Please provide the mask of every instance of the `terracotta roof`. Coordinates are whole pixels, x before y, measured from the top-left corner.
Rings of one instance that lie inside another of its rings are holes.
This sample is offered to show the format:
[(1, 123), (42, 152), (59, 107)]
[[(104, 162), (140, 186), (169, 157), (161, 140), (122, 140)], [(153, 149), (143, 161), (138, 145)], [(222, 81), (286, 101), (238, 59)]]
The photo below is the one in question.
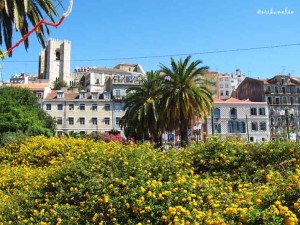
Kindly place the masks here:
[(248, 99), (242, 100), (231, 97), (231, 98), (223, 100), (217, 97), (216, 96), (213, 100), (213, 102), (219, 104), (219, 103), (224, 104), (268, 104), (265, 102), (255, 102), (251, 101)]
[(27, 88), (31, 90), (43, 90), (47, 87), (49, 87), (49, 84), (47, 83), (35, 83), (33, 84), (11, 84), (12, 87), (16, 87)]
[[(79, 100), (79, 98), (80, 92), (64, 92), (64, 98), (60, 100)], [(51, 91), (46, 97), (45, 100), (48, 100), (57, 99), (57, 91), (53, 91), (55, 90)], [(91, 92), (86, 92), (86, 98), (84, 99), (91, 99)], [(100, 92), (98, 97), (99, 98), (100, 96)]]

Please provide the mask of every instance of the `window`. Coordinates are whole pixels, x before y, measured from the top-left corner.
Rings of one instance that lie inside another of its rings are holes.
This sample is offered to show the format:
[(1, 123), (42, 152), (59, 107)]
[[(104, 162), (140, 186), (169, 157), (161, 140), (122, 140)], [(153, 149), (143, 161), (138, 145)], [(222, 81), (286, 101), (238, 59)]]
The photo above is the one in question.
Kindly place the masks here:
[(106, 117), (105, 116), (104, 121), (105, 125), (110, 125), (110, 118)]
[(116, 110), (121, 111), (122, 109), (122, 103), (118, 102), (117, 101), (114, 105), (114, 110)]
[(258, 130), (258, 126), (257, 122), (251, 122), (251, 127), (252, 131), (257, 131)]
[(213, 111), (213, 115), (215, 119), (219, 119), (220, 117), (220, 108), (215, 108)]
[(86, 97), (86, 93), (85, 92), (81, 92), (80, 95), (80, 99), (85, 99)]
[(74, 125), (74, 118), (73, 117), (69, 117), (68, 120), (69, 125)]
[(223, 88), (223, 84), (220, 84), (220, 88)]
[(80, 117), (79, 120), (80, 125), (85, 125), (85, 118), (84, 117)]
[(260, 122), (260, 130), (262, 131), (266, 131), (267, 127), (266, 129), (266, 122)]
[(63, 110), (63, 104), (58, 104), (57, 107), (58, 110)]
[(56, 51), (55, 56), (56, 56), (56, 60), (60, 60), (60, 52), (58, 51)]
[(223, 78), (220, 78), (219, 81), (223, 81)]
[(110, 94), (108, 93), (104, 93), (104, 99), (107, 99), (105, 100), (110, 99)]
[(251, 108), (250, 110), (250, 114), (253, 115), (257, 115), (257, 108)]
[(63, 132), (61, 131), (57, 131), (57, 136), (61, 137), (63, 134)]
[(287, 104), (287, 97), (285, 96), (283, 96), (282, 99), (283, 104)]
[(97, 104), (92, 104), (92, 111), (97, 111)]
[(51, 110), (51, 104), (46, 104), (46, 110)]
[(219, 133), (220, 135), (221, 131), (221, 124), (217, 124), (215, 122), (214, 126), (214, 129), (215, 133)]
[(263, 116), (267, 115), (266, 114), (265, 108), (259, 108), (259, 115)]
[(85, 110), (85, 104), (81, 103), (83, 104), (80, 104), (80, 110)]
[(121, 117), (120, 119), (120, 117), (116, 117), (116, 125), (119, 126), (120, 122)]
[(281, 88), (282, 90), (281, 89), (282, 93), (286, 93), (286, 88), (284, 87)]
[(236, 108), (231, 108), (230, 111), (230, 118), (237, 118), (237, 112)]
[(229, 81), (229, 78), (227, 77), (226, 76), (225, 81)]
[(272, 97), (268, 97), (268, 98), (267, 102), (268, 100), (268, 104), (272, 104), (273, 102)]
[(254, 142), (254, 137), (250, 137), (250, 142)]
[(226, 96), (229, 96), (229, 92), (230, 91), (226, 90)]
[(224, 96), (224, 92), (222, 90), (220, 93), (221, 96)]
[(131, 80), (131, 76), (125, 76), (125, 80), (126, 82), (130, 82)]
[(110, 109), (110, 104), (105, 104), (104, 109), (105, 107), (105, 111), (109, 111)]
[(97, 125), (98, 124), (98, 120), (95, 116), (93, 119), (92, 117), (92, 123), (93, 125)]
[(69, 104), (69, 110), (72, 111), (74, 110), (74, 104)]
[(225, 85), (225, 88), (229, 88), (229, 84), (227, 82)]
[(57, 119), (57, 123), (58, 125), (62, 125), (62, 117), (58, 117)]
[(278, 88), (279, 87), (275, 86), (275, 93), (278, 93)]
[(275, 97), (275, 102), (276, 104), (280, 104), (280, 102), (279, 97)]
[(274, 118), (271, 118), (271, 125), (275, 125), (275, 121)]
[(58, 99), (62, 99), (64, 94), (63, 92), (57, 92), (57, 97)]
[(37, 92), (36, 95), (38, 98), (42, 98), (42, 92)]
[(92, 99), (97, 99), (97, 93), (92, 93)]
[(228, 132), (231, 133), (245, 133), (245, 122), (241, 121), (229, 121), (228, 124)]
[(290, 97), (290, 103), (292, 106), (295, 102), (294, 97)]
[(114, 78), (114, 82), (119, 82), (120, 80), (120, 76), (119, 75), (115, 75)]

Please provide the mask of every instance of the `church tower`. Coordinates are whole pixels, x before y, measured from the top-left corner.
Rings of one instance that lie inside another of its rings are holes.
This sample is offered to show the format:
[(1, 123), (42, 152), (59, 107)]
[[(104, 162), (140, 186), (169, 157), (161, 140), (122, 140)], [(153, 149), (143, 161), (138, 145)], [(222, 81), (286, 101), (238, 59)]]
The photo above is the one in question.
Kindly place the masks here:
[(50, 39), (47, 44), (45, 48), (41, 50), (39, 57), (39, 79), (44, 79), (48, 80), (49, 84), (52, 85), (55, 80), (65, 81), (65, 82), (69, 83), (70, 77), (71, 42), (67, 40), (62, 41), (60, 40)]

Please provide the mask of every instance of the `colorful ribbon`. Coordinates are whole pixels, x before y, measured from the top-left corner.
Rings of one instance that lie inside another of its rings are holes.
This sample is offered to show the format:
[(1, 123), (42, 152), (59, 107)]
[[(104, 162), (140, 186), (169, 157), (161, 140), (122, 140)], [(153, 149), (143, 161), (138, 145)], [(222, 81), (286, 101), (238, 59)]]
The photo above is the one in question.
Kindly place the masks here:
[(62, 23), (65, 18), (69, 16), (72, 10), (73, 2), (73, 0), (70, 0), (70, 3), (67, 11), (65, 12), (57, 23), (54, 23), (46, 21), (43, 19), (38, 22), (30, 31), (26, 34), (17, 42), (6, 51), (1, 54), (0, 55), (1, 58), (4, 58), (6, 55), (11, 53), (13, 49), (17, 47), (23, 42), (34, 32), (43, 24), (50, 26), (58, 27)]

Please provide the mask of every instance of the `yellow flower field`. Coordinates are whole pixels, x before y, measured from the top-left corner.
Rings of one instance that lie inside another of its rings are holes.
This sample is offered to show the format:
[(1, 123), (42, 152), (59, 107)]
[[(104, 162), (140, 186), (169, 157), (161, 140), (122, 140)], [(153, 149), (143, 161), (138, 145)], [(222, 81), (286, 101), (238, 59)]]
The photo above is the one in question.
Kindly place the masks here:
[(123, 145), (113, 142), (96, 142), (85, 139), (63, 138), (47, 138), (39, 136), (26, 139), (19, 145), (11, 145), (0, 149), (1, 168), (0, 173), (0, 224), (141, 224), (208, 224), (212, 225), (241, 224), (279, 224), (299, 225), (300, 215), (300, 152), (299, 143), (281, 142), (272, 142), (261, 145), (240, 143), (213, 139), (206, 143), (195, 144), (185, 149), (176, 150), (172, 149), (165, 153), (148, 144)]

